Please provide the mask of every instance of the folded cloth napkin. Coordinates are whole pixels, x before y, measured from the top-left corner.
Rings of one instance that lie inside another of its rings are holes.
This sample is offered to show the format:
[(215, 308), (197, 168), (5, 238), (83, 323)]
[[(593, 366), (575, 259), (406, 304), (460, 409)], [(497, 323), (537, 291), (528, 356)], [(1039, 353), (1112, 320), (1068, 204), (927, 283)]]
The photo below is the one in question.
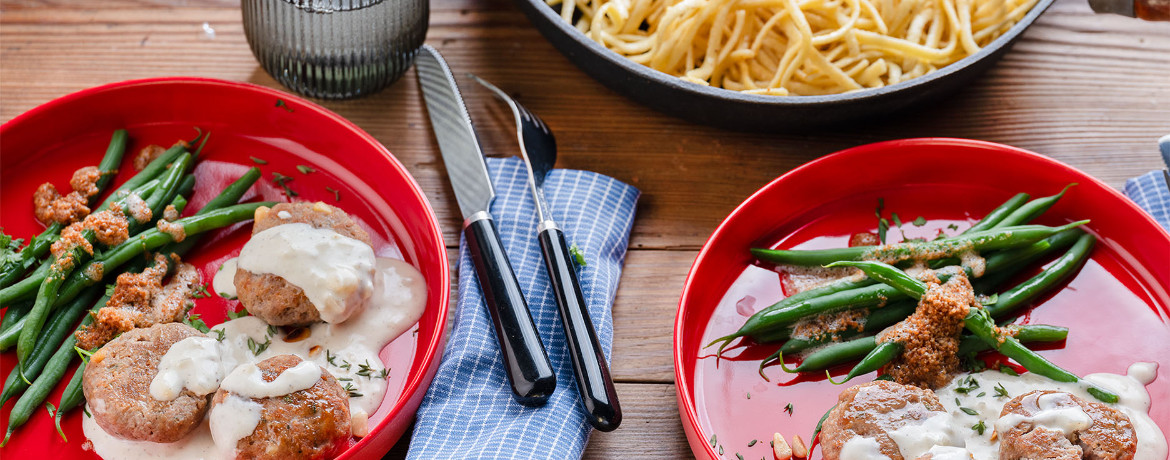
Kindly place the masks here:
[(1165, 230), (1170, 231), (1170, 190), (1167, 186), (1165, 176), (1162, 171), (1153, 171), (1143, 175), (1129, 179), (1125, 185), (1124, 191), (1126, 195), (1143, 209), (1147, 211)]
[[(580, 403), (555, 300), (536, 236), (536, 208), (527, 184), (527, 173), (521, 158), (489, 159), (487, 163), (497, 194), (491, 209), (503, 243), (557, 376), (557, 389), (544, 407), (524, 407), (513, 399), (492, 324), (467, 247), (462, 242), (458, 270), (459, 285), (454, 327), (435, 378), (421, 404), (408, 453), (408, 459), (569, 459), (581, 457), (591, 429)], [(569, 245), (578, 247), (587, 262), (578, 272), (583, 293), (606, 357), (610, 356), (613, 331), (611, 306), (619, 280), (639, 191), (634, 187), (593, 172), (555, 169), (546, 178), (543, 188), (554, 219), (565, 233)]]

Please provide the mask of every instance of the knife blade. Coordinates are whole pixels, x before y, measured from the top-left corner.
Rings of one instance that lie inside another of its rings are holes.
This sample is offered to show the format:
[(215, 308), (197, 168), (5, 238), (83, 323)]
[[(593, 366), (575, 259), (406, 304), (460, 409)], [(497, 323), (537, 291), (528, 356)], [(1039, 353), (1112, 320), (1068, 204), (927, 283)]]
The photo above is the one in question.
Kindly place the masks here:
[(480, 282), (515, 400), (525, 405), (540, 405), (546, 402), (555, 389), (556, 377), (500, 238), (489, 209), (495, 194), (471, 119), (449, 67), (438, 51), (424, 44), (416, 59), (416, 69), (428, 114), (464, 220), (463, 233)]

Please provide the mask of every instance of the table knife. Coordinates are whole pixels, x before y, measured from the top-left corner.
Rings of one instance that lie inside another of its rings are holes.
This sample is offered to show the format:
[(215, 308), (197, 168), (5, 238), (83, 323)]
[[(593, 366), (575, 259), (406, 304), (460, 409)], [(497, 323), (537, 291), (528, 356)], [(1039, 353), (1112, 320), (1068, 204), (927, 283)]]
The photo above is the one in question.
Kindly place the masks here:
[(1090, 7), (1097, 13), (1109, 13), (1153, 21), (1170, 21), (1170, 0), (1089, 0)]
[(451, 71), (439, 52), (430, 46), (423, 45), (416, 60), (417, 73), (430, 120), (464, 221), (462, 230), (491, 316), (508, 377), (511, 383), (514, 398), (523, 405), (543, 405), (555, 390), (556, 377), (529, 311), (524, 297), (502, 244), (489, 208), (495, 196), (483, 155), (467, 110)]

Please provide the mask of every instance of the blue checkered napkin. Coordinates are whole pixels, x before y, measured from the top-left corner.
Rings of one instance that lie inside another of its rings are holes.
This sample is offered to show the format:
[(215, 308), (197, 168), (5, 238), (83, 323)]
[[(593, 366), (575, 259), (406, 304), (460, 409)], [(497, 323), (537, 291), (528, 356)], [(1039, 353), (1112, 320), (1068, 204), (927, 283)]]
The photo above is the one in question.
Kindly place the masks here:
[[(524, 407), (514, 401), (492, 325), (469, 253), (462, 243), (458, 269), (459, 288), (454, 327), (436, 375), (418, 411), (409, 451), (408, 459), (572, 459), (581, 457), (591, 429), (581, 408), (558, 311), (536, 235), (536, 213), (522, 159), (487, 159), (497, 196), (490, 210), (557, 376), (557, 389), (545, 406), (536, 408)], [(578, 271), (584, 296), (605, 353), (610, 356), (613, 331), (611, 305), (617, 288), (639, 191), (614, 179), (591, 172), (557, 169), (548, 174), (543, 187), (554, 218), (565, 233), (569, 244), (578, 246), (588, 263)]]
[(1165, 229), (1170, 230), (1170, 188), (1167, 188), (1167, 183), (1163, 171), (1153, 171), (1146, 174), (1130, 179), (1126, 182), (1124, 190), (1125, 194), (1143, 209), (1153, 216), (1156, 221)]

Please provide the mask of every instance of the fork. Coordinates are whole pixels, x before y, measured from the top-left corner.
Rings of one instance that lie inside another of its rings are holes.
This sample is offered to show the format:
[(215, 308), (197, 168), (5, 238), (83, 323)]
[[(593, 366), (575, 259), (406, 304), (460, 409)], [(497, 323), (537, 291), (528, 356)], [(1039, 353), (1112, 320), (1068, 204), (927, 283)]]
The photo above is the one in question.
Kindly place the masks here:
[(538, 238), (555, 295), (582, 405), (589, 416), (589, 422), (600, 431), (613, 431), (621, 423), (621, 412), (615, 388), (580, 286), (564, 234), (553, 219), (543, 193), (543, 181), (556, 162), (556, 142), (552, 132), (544, 122), (497, 87), (474, 75), (469, 76), (491, 91), (513, 111), (521, 154), (527, 169), (530, 189), (537, 206), (538, 224), (537, 228)]

